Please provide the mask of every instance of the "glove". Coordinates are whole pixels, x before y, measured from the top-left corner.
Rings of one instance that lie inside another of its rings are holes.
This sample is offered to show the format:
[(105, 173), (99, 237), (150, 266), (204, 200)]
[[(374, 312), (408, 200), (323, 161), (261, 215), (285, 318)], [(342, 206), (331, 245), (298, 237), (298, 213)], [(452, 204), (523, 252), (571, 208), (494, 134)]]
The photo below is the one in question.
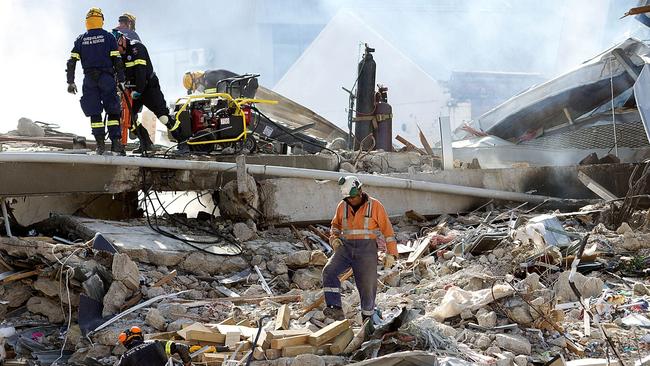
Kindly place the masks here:
[(330, 240), (330, 244), (335, 252), (337, 251), (339, 247), (343, 246), (343, 243), (341, 239), (337, 237), (335, 238)]
[(394, 256), (390, 254), (386, 254), (384, 257), (383, 263), (384, 265), (384, 269), (391, 269), (395, 262), (395, 258)]
[(72, 94), (76, 94), (77, 92), (77, 88), (75, 83), (73, 82), (68, 84), (68, 88), (67, 89), (68, 93)]
[(140, 99), (141, 95), (142, 94), (136, 91), (133, 91), (131, 95), (132, 95), (132, 99), (136, 100), (139, 99)]
[(126, 87), (125, 86), (125, 82), (119, 82), (118, 85), (118, 89), (122, 92), (124, 92)]

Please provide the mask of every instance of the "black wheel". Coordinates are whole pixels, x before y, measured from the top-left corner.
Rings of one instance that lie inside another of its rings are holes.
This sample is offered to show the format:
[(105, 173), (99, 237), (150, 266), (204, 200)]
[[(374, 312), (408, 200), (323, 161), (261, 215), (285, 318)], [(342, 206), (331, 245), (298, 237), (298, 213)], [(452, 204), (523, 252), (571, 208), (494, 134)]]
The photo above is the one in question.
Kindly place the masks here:
[(257, 140), (252, 136), (254, 135), (250, 134), (246, 136), (246, 140), (240, 140), (234, 143), (234, 145), (236, 153), (240, 153), (244, 150), (248, 150), (248, 154), (254, 153), (256, 151), (257, 147)]

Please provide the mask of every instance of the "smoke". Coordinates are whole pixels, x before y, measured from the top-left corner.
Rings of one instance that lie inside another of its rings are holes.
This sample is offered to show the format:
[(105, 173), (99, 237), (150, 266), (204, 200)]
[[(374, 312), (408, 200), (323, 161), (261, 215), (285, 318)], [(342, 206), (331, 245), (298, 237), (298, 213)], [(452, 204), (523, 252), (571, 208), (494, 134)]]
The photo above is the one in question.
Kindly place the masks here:
[[(187, 70), (222, 68), (241, 73), (252, 72), (261, 74), (261, 85), (274, 86), (336, 13), (344, 8), (354, 13), (435, 79), (446, 80), (452, 70), (478, 70), (532, 72), (551, 77), (589, 58), (639, 27), (633, 19), (618, 20), (625, 10), (636, 5), (636, 0), (550, 0), (546, 1), (530, 0), (415, 0), (405, 1), (371, 0), (330, 0), (316, 1), (284, 0), (270, 1), (252, 0), (236, 2), (201, 0), (186, 2), (167, 0), (117, 1), (111, 0), (73, 1), (1, 0), (0, 19), (4, 27), (0, 49), (2, 57), (0, 96), (3, 102), (2, 132), (14, 129), (19, 116), (60, 124), (63, 130), (90, 136), (90, 126), (79, 105), (79, 96), (67, 95), (64, 68), (73, 42), (84, 30), (84, 16), (90, 6), (102, 7), (106, 18), (105, 30), (115, 26), (119, 15), (126, 10), (137, 15), (137, 30), (148, 49), (168, 103), (183, 94), (181, 76)], [(315, 73), (324, 72), (334, 54), (322, 54), (322, 64), (314, 69)], [(75, 81), (80, 88), (83, 76), (79, 64)], [(322, 96), (339, 93), (339, 90), (323, 90)], [(341, 80), (339, 85), (347, 85), (351, 80)], [(317, 105), (306, 105), (318, 112)], [(383, 70), (397, 74), (401, 70)]]

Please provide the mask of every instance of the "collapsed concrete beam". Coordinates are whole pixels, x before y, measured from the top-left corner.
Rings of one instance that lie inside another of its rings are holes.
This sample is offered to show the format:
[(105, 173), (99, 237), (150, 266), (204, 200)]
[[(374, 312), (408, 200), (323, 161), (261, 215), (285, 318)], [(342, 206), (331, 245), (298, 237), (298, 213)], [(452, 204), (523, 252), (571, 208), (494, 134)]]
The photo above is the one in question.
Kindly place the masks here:
[[(145, 168), (202, 171), (236, 171), (236, 163), (161, 159), (153, 158), (147, 159), (128, 157), (87, 155), (73, 156), (55, 153), (1, 153), (0, 162), (38, 163), (59, 164), (77, 164), (111, 166), (126, 166), (136, 168)], [(553, 197), (490, 189), (461, 186), (439, 183), (427, 182), (364, 174), (350, 174), (357, 176), (364, 184), (377, 187), (404, 189), (483, 198), (534, 203), (539, 203), (549, 200), (560, 200)], [(342, 174), (338, 172), (251, 164), (246, 169), (249, 174), (254, 175), (325, 180), (337, 180)]]

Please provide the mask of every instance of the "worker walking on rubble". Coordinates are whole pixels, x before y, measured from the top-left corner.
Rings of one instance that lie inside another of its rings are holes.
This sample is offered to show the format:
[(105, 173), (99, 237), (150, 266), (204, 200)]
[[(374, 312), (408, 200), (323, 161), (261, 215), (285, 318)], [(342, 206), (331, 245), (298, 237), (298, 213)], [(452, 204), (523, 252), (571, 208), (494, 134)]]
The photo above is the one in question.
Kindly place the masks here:
[(375, 313), (375, 300), (377, 288), (377, 271), (378, 255), (377, 236), (379, 232), (385, 237), (387, 249), (384, 259), (384, 268), (390, 268), (394, 264), (397, 254), (397, 245), (391, 223), (384, 207), (381, 202), (362, 191), (362, 184), (356, 176), (341, 177), (338, 182), (343, 198), (338, 204), (334, 217), (331, 222), (331, 229), (329, 241), (335, 252), (323, 269), (323, 288), (326, 305), (324, 312), (327, 317), (337, 320), (341, 320), (345, 317), (342, 308), (339, 275), (351, 267), (353, 271), (356, 285), (360, 295), (361, 310), (364, 321)]
[(121, 109), (117, 91), (116, 81), (123, 85), (125, 78), (122, 60), (114, 37), (107, 31), (103, 29), (104, 17), (100, 8), (91, 8), (86, 14), (86, 25), (87, 31), (75, 40), (66, 69), (68, 88), (69, 93), (76, 94), (75, 74), (76, 62), (80, 60), (84, 71), (84, 77), (80, 102), (83, 112), (91, 121), (92, 132), (97, 143), (96, 153), (100, 155), (105, 152), (105, 126), (102, 116), (102, 110), (106, 110), (107, 116), (106, 126), (112, 143), (111, 151), (124, 156), (124, 148), (121, 143), (120, 117)]
[(127, 351), (121, 356), (119, 366), (165, 366), (172, 354), (179, 354), (184, 366), (190, 366), (192, 365), (188, 347), (182, 344), (171, 341), (158, 341), (144, 342), (144, 337), (140, 327), (133, 326), (121, 333), (118, 337), (119, 342), (127, 348)]
[(136, 135), (140, 141), (140, 148), (135, 152), (153, 151), (153, 144), (147, 131), (136, 118), (144, 105), (154, 113), (178, 142), (177, 153), (182, 154), (190, 153), (186, 140), (191, 136), (191, 126), (183, 126), (169, 114), (169, 110), (156, 75), (146, 47), (139, 41), (130, 39), (119, 31), (113, 31), (114, 35), (117, 40), (119, 52), (125, 60), (127, 86), (130, 90), (133, 103), (131, 107), (131, 114), (132, 120), (131, 129)]

